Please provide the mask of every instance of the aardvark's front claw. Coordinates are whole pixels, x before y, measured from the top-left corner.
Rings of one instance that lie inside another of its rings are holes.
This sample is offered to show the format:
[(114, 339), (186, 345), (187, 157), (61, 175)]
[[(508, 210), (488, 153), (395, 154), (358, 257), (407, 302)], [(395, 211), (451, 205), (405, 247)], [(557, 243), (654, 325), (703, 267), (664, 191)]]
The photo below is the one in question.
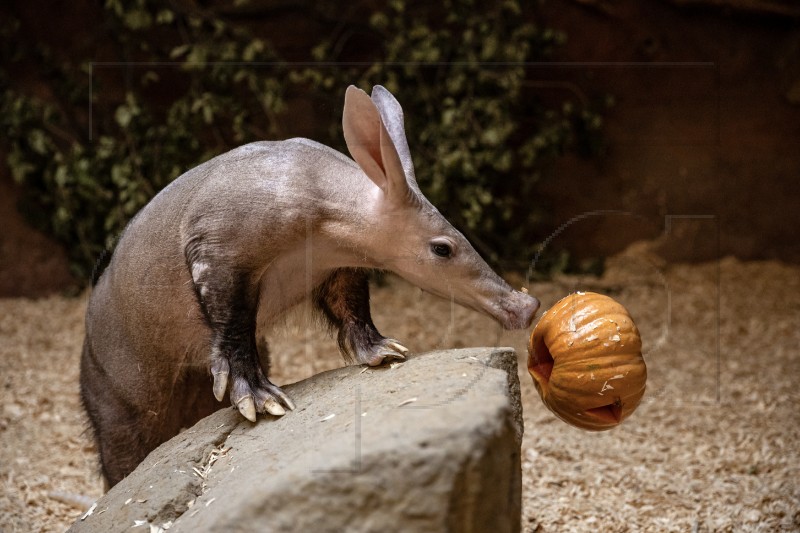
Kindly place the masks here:
[(275, 416), (285, 415), (286, 409), (294, 410), (295, 404), (280, 388), (272, 383), (263, 373), (260, 367), (255, 368), (253, 379), (243, 375), (234, 375), (229, 381), (230, 369), (230, 363), (224, 357), (218, 357), (212, 364), (211, 371), (213, 378), (213, 392), (216, 399), (222, 401), (230, 381), (231, 387), (230, 394), (231, 402), (243, 416), (252, 422), (256, 421), (257, 413), (268, 413)]

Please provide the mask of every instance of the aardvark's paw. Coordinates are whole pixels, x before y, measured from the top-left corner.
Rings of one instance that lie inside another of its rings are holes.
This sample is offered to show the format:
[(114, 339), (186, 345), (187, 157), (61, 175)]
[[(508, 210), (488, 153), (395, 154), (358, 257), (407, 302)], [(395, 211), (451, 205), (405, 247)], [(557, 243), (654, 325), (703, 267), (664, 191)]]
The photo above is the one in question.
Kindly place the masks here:
[(371, 366), (376, 366), (391, 360), (404, 360), (406, 355), (409, 353), (409, 349), (404, 346), (394, 339), (388, 338), (363, 350), (359, 350), (357, 357), (358, 362), (364, 364)]
[(270, 382), (258, 365), (251, 372), (231, 375), (230, 366), (227, 360), (219, 357), (212, 365), (213, 387), (214, 396), (221, 402), (228, 387), (230, 376), (230, 394), (231, 402), (243, 416), (252, 422), (256, 422), (256, 413), (267, 413), (277, 416), (285, 414), (285, 409), (294, 410), (295, 406), (291, 399), (277, 386)]

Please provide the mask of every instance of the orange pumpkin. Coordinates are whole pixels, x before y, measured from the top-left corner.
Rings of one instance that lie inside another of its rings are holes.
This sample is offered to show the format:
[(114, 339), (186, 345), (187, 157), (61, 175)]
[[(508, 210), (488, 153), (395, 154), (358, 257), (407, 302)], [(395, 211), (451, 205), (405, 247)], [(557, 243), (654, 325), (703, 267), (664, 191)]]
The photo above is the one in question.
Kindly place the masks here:
[(552, 412), (566, 422), (580, 428), (596, 431), (611, 429), (628, 417), (638, 405), (644, 393), (646, 378), (646, 366), (641, 354), (641, 338), (632, 318), (623, 306), (608, 296), (590, 292), (577, 292), (560, 300), (543, 315), (530, 336), (528, 368), (543, 401)]

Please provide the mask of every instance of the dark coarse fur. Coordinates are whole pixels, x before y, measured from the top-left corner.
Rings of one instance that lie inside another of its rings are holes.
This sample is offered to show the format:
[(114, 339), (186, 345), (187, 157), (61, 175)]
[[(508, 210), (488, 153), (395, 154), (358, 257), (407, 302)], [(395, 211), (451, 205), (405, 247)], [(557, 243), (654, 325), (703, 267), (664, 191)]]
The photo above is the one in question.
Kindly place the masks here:
[(91, 279), (91, 283), (92, 287), (95, 287), (101, 276), (110, 263), (113, 252), (113, 250), (106, 248), (101, 253), (96, 261), (92, 271)]

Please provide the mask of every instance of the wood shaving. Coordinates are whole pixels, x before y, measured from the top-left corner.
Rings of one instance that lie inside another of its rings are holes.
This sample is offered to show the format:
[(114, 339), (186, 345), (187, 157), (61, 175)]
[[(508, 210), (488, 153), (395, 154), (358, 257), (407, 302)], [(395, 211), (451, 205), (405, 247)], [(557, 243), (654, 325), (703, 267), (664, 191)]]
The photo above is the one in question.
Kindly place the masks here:
[(204, 493), (209, 489), (207, 484), (209, 475), (215, 462), (221, 457), (226, 456), (231, 449), (230, 447), (225, 447), (225, 443), (222, 443), (212, 449), (205, 461), (200, 468), (192, 467), (194, 474), (202, 480), (201, 487), (201, 493)]
[(80, 520), (83, 521), (87, 518), (92, 515), (97, 506), (97, 501), (81, 516)]

